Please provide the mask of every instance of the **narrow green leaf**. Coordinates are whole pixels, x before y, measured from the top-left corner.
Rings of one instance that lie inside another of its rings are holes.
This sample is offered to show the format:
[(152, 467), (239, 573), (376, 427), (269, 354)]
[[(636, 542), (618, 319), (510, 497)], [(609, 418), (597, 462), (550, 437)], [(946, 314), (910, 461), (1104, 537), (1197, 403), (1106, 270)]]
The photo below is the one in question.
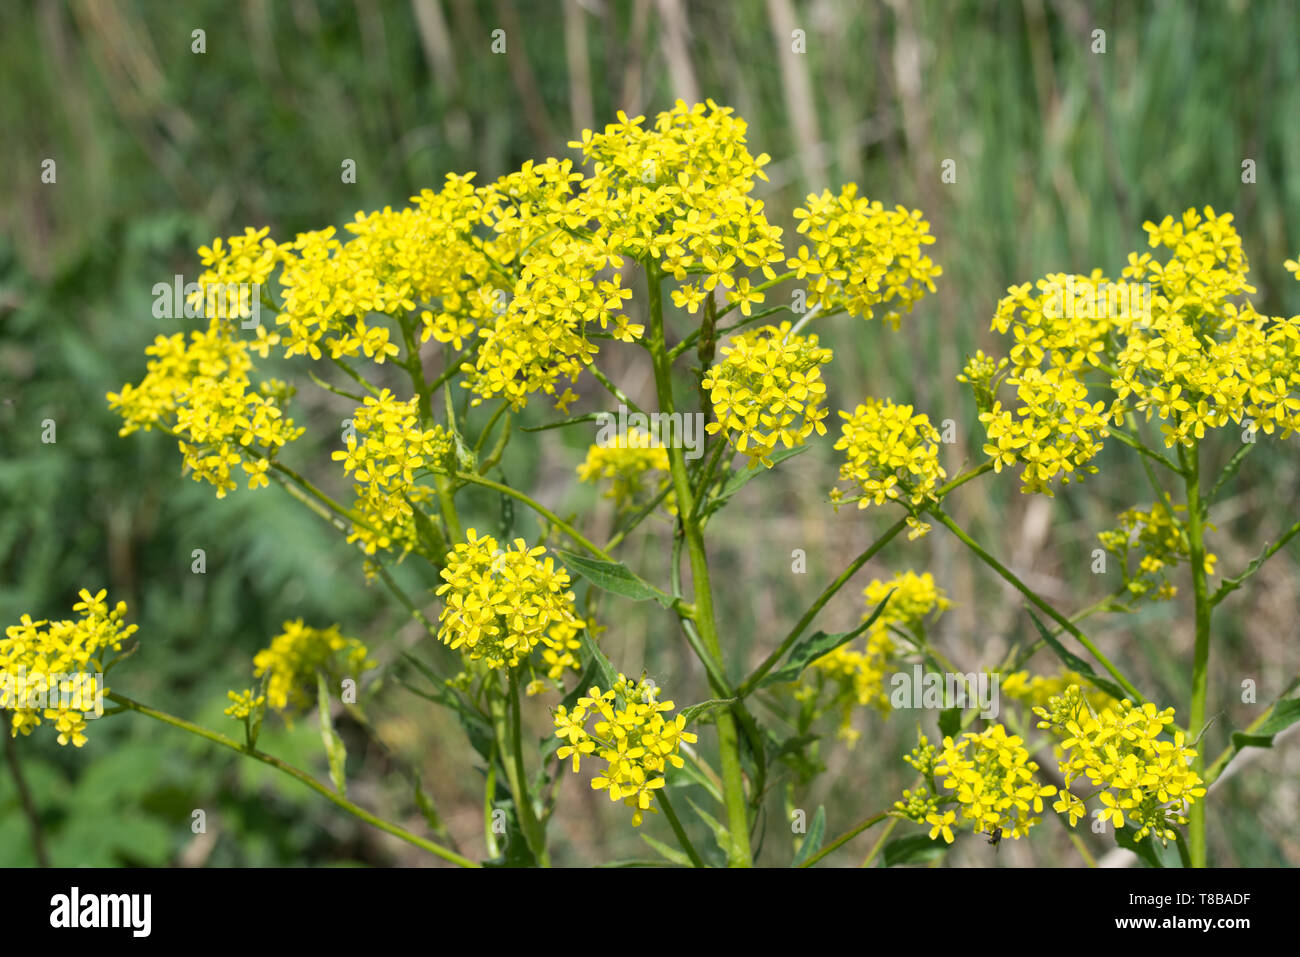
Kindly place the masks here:
[(694, 801), (687, 798), (687, 802), (701, 819), (712, 831), (717, 846), (724, 855), (728, 854), (731, 844), (729, 830), (716, 819), (696, 805)]
[(792, 867), (800, 867), (810, 857), (815, 854), (821, 849), (825, 833), (825, 815), (824, 806), (819, 806), (807, 833), (792, 861)]
[(346, 749), (341, 739), (333, 727), (330, 712), (330, 700), (325, 677), (322, 673), (318, 672), (317, 676), (318, 692), (318, 706), (321, 734), (328, 761), (331, 780), (340, 795), (346, 795), (345, 763), (346, 759)]
[[(761, 465), (744, 468), (731, 476), (719, 492), (708, 504), (706, 514), (710, 514), (719, 509), (733, 496), (751, 480), (769, 469)], [(773, 453), (770, 458), (774, 466), (783, 461), (806, 451), (811, 446), (801, 445), (790, 449), (783, 449)]]
[(1119, 700), (1129, 697), (1120, 687), (1109, 680), (1099, 676), (1087, 662), (1070, 652), (1051, 634), (1037, 617), (1030, 610), (1029, 615), (1043, 639), (1067, 666), (1087, 678), (1089, 682)]
[[(598, 670), (598, 674), (602, 682), (601, 687), (602, 692), (611, 690), (618, 680), (618, 672), (596, 644), (589, 631), (584, 629), (582, 636), (582, 644), (592, 662)], [(582, 693), (586, 693), (586, 689), (582, 689)]]
[(713, 712), (719, 709), (724, 708), (736, 702), (738, 698), (729, 698), (727, 699), (712, 699), (684, 708), (680, 713), (685, 719), (687, 727), (698, 721), (702, 721)]
[(642, 839), (652, 848), (671, 863), (684, 867), (693, 867), (692, 863), (687, 855), (682, 851), (672, 847), (645, 834), (641, 834)]
[(675, 599), (637, 576), (622, 563), (604, 561), (581, 556), (562, 550), (557, 550), (560, 559), (569, 569), (600, 589), (637, 601), (653, 599), (666, 608), (673, 608)]
[(1234, 750), (1238, 752), (1248, 747), (1271, 748), (1276, 735), (1300, 720), (1300, 697), (1277, 701), (1270, 715), (1260, 727), (1249, 733), (1235, 731), (1232, 735), (1232, 743)]
[(806, 667), (816, 660), (857, 637), (868, 629), (882, 613), (892, 595), (892, 591), (879, 604), (868, 618), (856, 628), (849, 632), (830, 634), (820, 631), (799, 640), (791, 649), (784, 665), (768, 674), (758, 686), (763, 687), (797, 681)]

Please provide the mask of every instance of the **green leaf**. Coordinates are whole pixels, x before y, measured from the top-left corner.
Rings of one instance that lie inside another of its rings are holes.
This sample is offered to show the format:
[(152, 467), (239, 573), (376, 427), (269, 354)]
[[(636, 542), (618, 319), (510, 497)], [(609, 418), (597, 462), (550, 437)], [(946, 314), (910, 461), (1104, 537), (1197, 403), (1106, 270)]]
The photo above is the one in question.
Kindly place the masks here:
[(682, 851), (672, 847), (645, 834), (641, 834), (642, 839), (652, 848), (671, 863), (684, 867), (693, 867), (692, 863), (687, 855)]
[(939, 727), (941, 734), (945, 737), (953, 737), (960, 731), (963, 708), (955, 706), (941, 711), (939, 718)]
[(807, 833), (792, 861), (792, 867), (799, 867), (809, 858), (821, 849), (825, 833), (825, 817), (824, 806), (819, 806)]
[(1234, 751), (1238, 752), (1248, 747), (1271, 748), (1276, 735), (1300, 720), (1300, 698), (1277, 700), (1270, 715), (1258, 728), (1251, 732), (1233, 732), (1232, 737), (1232, 744)]
[(560, 559), (568, 568), (600, 589), (637, 601), (652, 599), (660, 603), (663, 607), (671, 609), (675, 602), (674, 598), (640, 578), (621, 563), (598, 560), (581, 556), (562, 550), (557, 550)]
[(1087, 678), (1089, 682), (1119, 700), (1129, 697), (1120, 687), (1109, 680), (1098, 676), (1087, 662), (1070, 652), (1049, 632), (1038, 618), (1030, 610), (1029, 614), (1042, 638), (1067, 666)]
[(713, 712), (721, 708), (725, 708), (740, 699), (734, 698), (726, 699), (711, 699), (685, 708), (680, 713), (685, 719), (687, 727), (697, 721), (702, 721)]
[(1125, 826), (1116, 830), (1116, 841), (1119, 846), (1133, 852), (1149, 867), (1160, 869), (1166, 866), (1160, 854), (1158, 854), (1152, 836), (1148, 835), (1141, 841), (1134, 840), (1134, 831), (1126, 824)]
[(494, 809), (505, 810), (507, 825), (505, 830), (503, 851), (496, 857), (483, 862), (483, 867), (496, 868), (531, 868), (537, 866), (537, 861), (522, 832), (512, 803), (502, 802), (495, 805)]
[(442, 822), (435, 805), (424, 790), (421, 780), (417, 774), (415, 778), (414, 796), (415, 803), (430, 827), (436, 833), (441, 833), (443, 829)]
[(346, 784), (345, 773), (346, 751), (343, 742), (333, 727), (330, 712), (330, 698), (323, 673), (317, 673), (318, 694), (318, 706), (321, 734), (329, 764), (330, 777), (339, 794), (346, 796)]
[(890, 867), (905, 864), (926, 863), (937, 859), (947, 852), (948, 845), (941, 839), (931, 840), (926, 832), (902, 837), (887, 843), (883, 850), (884, 867)]
[(445, 561), (448, 550), (446, 542), (443, 536), (426, 513), (416, 506), (411, 504), (408, 500), (413, 516), (418, 538), (422, 546), (421, 553), (432, 562), (436, 563), (440, 568)]
[[(582, 636), (582, 644), (590, 658), (590, 662), (595, 665), (598, 674), (602, 682), (601, 687), (602, 692), (611, 690), (618, 681), (618, 672), (592, 639), (589, 630), (584, 629)], [(582, 689), (584, 695), (587, 689)]]
[(269, 670), (264, 673), (254, 699), (261, 698), (261, 703), (254, 708), (249, 717), (248, 728), (246, 737), (249, 749), (255, 748), (263, 723), (267, 707), (265, 697), (271, 671)]
[(892, 595), (892, 590), (866, 620), (856, 628), (849, 632), (830, 634), (819, 631), (798, 641), (791, 649), (784, 665), (768, 674), (757, 687), (795, 682), (809, 664), (857, 637), (869, 628), (882, 613)]
[(701, 819), (712, 831), (717, 846), (725, 856), (729, 854), (731, 842), (728, 828), (699, 807), (695, 802), (687, 798), (687, 802)]
[[(752, 467), (745, 468), (731, 476), (719, 492), (708, 504), (706, 514), (710, 514), (719, 509), (734, 495), (750, 481), (758, 475), (770, 470), (760, 464)], [(801, 445), (794, 448), (781, 450), (773, 453), (770, 458), (774, 466), (780, 462), (807, 451), (810, 446), (806, 445)]]

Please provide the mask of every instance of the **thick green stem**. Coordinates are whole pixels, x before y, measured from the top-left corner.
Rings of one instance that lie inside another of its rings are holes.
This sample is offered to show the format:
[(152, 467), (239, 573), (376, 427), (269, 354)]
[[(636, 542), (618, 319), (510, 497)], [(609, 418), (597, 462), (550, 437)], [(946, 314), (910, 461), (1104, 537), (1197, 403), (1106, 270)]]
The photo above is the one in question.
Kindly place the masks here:
[[(670, 441), (668, 451), (670, 471), (677, 500), (677, 506), (691, 565), (695, 624), (705, 650), (719, 671), (725, 674), (725, 664), (716, 628), (708, 561), (699, 524), (694, 515), (694, 503), (683, 451), (678, 441)], [(717, 719), (721, 767), (731, 846), (728, 853), (729, 866), (752, 867), (749, 823), (736, 720), (731, 711), (719, 711)], [(649, 348), (653, 361), (659, 411), (669, 415), (675, 412), (671, 379), (671, 366), (665, 339), (660, 275), (654, 263), (647, 261), (645, 268), (651, 324)]]
[[(1199, 735), (1205, 723), (1208, 683), (1208, 664), (1210, 648), (1210, 623), (1213, 604), (1208, 593), (1205, 565), (1204, 524), (1200, 487), (1199, 445), (1193, 445), (1190, 451), (1179, 444), (1179, 458), (1183, 467), (1188, 509), (1187, 529), (1195, 611), (1195, 640), (1192, 677), (1192, 692), (1188, 728), (1191, 735)], [(1201, 800), (1191, 804), (1188, 834), (1192, 867), (1206, 867), (1207, 856), (1205, 802)], [(1205, 747), (1199, 747), (1191, 769), (1201, 777), (1205, 776)]]

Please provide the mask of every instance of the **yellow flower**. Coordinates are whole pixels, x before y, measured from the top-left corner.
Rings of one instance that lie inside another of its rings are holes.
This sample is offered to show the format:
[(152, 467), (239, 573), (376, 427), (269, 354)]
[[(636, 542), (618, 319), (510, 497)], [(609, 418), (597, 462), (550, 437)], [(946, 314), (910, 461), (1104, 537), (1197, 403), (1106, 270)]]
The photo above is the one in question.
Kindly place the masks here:
[[(583, 482), (607, 481), (611, 483), (603, 496), (614, 501), (620, 509), (635, 506), (645, 498), (647, 479), (657, 472), (663, 476), (655, 482), (654, 492), (658, 492), (668, 481), (669, 462), (667, 452), (653, 437), (633, 427), (616, 439), (612, 446), (595, 444), (589, 447), (584, 463), (577, 468), (578, 479)], [(674, 496), (670, 491), (665, 501), (671, 503)]]
[(225, 714), (237, 720), (247, 719), (254, 711), (265, 703), (266, 699), (265, 695), (255, 695), (252, 689), (246, 689), (238, 692), (231, 690), (227, 692), (227, 697), (233, 703), (225, 709)]
[(954, 836), (950, 826), (956, 821), (956, 814), (952, 811), (947, 811), (941, 816), (935, 812), (931, 812), (926, 816), (925, 820), (932, 825), (929, 835), (931, 841), (941, 834), (945, 842), (950, 844), (954, 842)]
[[(621, 801), (634, 811), (632, 824), (639, 827), (646, 811), (654, 812), (652, 801), (654, 792), (664, 787), (666, 766), (681, 768), (684, 763), (678, 753), (682, 744), (694, 743), (698, 736), (685, 730), (685, 716), (664, 717), (676, 707), (672, 701), (657, 702), (658, 690), (652, 681), (631, 682), (622, 674), (607, 692), (593, 686), (585, 697), (580, 697), (571, 712), (562, 706), (554, 714), (555, 735), (566, 742), (556, 753), (562, 761), (572, 756), (574, 773), (578, 772), (580, 756), (593, 754), (606, 763), (605, 767), (592, 781), (592, 789), (607, 791), (612, 801)], [(594, 717), (590, 732), (586, 726)]]
[(322, 630), (305, 625), (302, 619), (284, 622), (282, 633), (274, 637), (269, 647), (258, 652), (253, 658), (255, 678), (269, 674), (266, 685), (266, 698), (270, 707), (282, 712), (307, 709), (316, 698), (316, 674), (323, 669), (332, 676), (343, 676), (359, 680), (361, 673), (375, 666), (375, 662), (368, 659), (367, 649), (359, 640), (342, 636), (336, 624)]
[(87, 712), (102, 712), (102, 697), (110, 691), (102, 681), (108, 664), (107, 651), (121, 651), (121, 644), (138, 630), (136, 625), (125, 625), (126, 603), (120, 601), (110, 610), (105, 589), (93, 594), (82, 588), (72, 610), (81, 614), (79, 620), (33, 621), (28, 614), (22, 615), (19, 624), (8, 626), (0, 643), (0, 707), (10, 712), (11, 735), (28, 735), (45, 720), (53, 722), (59, 744), (81, 748), (86, 742)]
[[(935, 499), (935, 492), (946, 475), (938, 460), (939, 434), (926, 415), (913, 412), (913, 406), (897, 405), (889, 400), (870, 399), (851, 413), (839, 412), (843, 419), (842, 436), (833, 447), (844, 452), (846, 460), (839, 470), (840, 480), (850, 483), (850, 491), (857, 491), (858, 508), (884, 504), (885, 500), (897, 501), (913, 509)], [(929, 529), (918, 522), (913, 525), (916, 537)], [(837, 501), (844, 501), (843, 494), (838, 488), (832, 496)]]
[(466, 541), (456, 545), (448, 556), (437, 595), (444, 596), (438, 638), (453, 649), (464, 648), (470, 660), (484, 659), (490, 668), (515, 667), (525, 660), (539, 643), (547, 643), (553, 651), (561, 651), (573, 634), (557, 635), (551, 631), (554, 626), (570, 625), (576, 632), (586, 626), (575, 614), (573, 592), (568, 590), (569, 573), (555, 564), (542, 545), (529, 549), (523, 539), (515, 539), (512, 549), (500, 550), (495, 539), (469, 528)]
[(344, 449), (332, 452), (332, 459), (344, 462), (344, 471), (356, 479), (354, 510), (362, 520), (352, 524), (348, 542), (359, 541), (366, 554), (373, 555), (380, 549), (400, 548), (403, 555), (420, 543), (414, 510), (433, 497), (433, 489), (415, 483), (418, 469), (449, 469), (452, 465), (452, 437), (439, 425), (427, 430), (421, 427), (417, 396), (400, 402), (386, 388), (377, 396), (367, 396), (354, 413)]
[(266, 460), (303, 433), (281, 410), (282, 399), (250, 390), (248, 345), (233, 338), (218, 318), (212, 320), (206, 332), (192, 332), (188, 344), (183, 333), (157, 337), (146, 353), (155, 357), (148, 363), (146, 375), (139, 385), (126, 384), (120, 393), (108, 393), (109, 405), (126, 421), (119, 434), (159, 428), (177, 437), (184, 461), (196, 481), (206, 480), (216, 487), (218, 499), (237, 487), (231, 469), (242, 464), (250, 489), (266, 485)]
[(824, 434), (826, 410), (820, 405), (826, 389), (818, 367), (830, 361), (831, 350), (818, 347), (817, 336), (790, 335), (791, 326), (789, 322), (740, 335), (721, 350), (724, 359), (710, 369), (701, 384), (709, 391), (715, 419), (705, 427), (711, 435), (725, 430), (735, 443), (737, 450), (748, 454), (751, 463), (760, 462), (770, 468), (774, 464), (771, 457), (780, 445), (788, 449), (801, 445), (811, 433)]
[[(934, 292), (934, 281), (943, 271), (923, 253), (923, 247), (935, 242), (920, 211), (899, 207), (887, 211), (881, 203), (858, 196), (856, 183), (845, 184), (837, 197), (828, 191), (808, 196), (806, 206), (793, 211), (799, 222), (798, 230), (812, 246), (801, 245), (795, 257), (788, 260), (787, 267), (796, 271), (797, 279), (811, 279), (809, 301), (829, 310), (842, 308), (850, 314), (872, 318), (876, 305), (897, 303), (907, 313), (926, 292)], [(886, 322), (897, 328), (901, 313), (893, 308), (885, 315)]]
[(856, 647), (856, 641), (843, 644), (813, 662), (809, 674), (816, 682), (804, 687), (802, 694), (813, 700), (819, 699), (827, 687), (831, 687), (830, 706), (839, 712), (840, 723), (837, 735), (852, 748), (859, 735), (852, 727), (853, 708), (870, 706), (885, 714), (892, 709), (885, 683), (898, 662), (898, 650), (894, 642), (893, 629), (915, 630), (921, 627), (923, 619), (932, 613), (940, 613), (952, 606), (941, 589), (937, 588), (930, 572), (921, 575), (908, 571), (889, 580), (874, 579), (865, 588), (866, 609), (862, 615), (865, 622), (885, 598), (892, 593), (888, 603), (868, 629), (861, 648)]
[[(1137, 841), (1152, 833), (1163, 842), (1177, 838), (1175, 827), (1188, 823), (1187, 808), (1207, 792), (1203, 781), (1191, 767), (1197, 752), (1186, 745), (1183, 731), (1175, 731), (1172, 740), (1162, 737), (1175, 720), (1173, 707), (1160, 711), (1150, 701), (1137, 708), (1127, 699), (1096, 712), (1085, 702), (1078, 685), (1071, 685), (1061, 696), (1052, 698), (1047, 706), (1033, 709), (1040, 719), (1037, 727), (1054, 731), (1061, 740), (1060, 770), (1068, 787), (1076, 781), (1086, 779), (1093, 788), (1100, 788), (1101, 818), (1117, 827), (1132, 826)], [(1068, 814), (1072, 825), (1083, 813), (1082, 802), (1061, 799), (1055, 809)]]

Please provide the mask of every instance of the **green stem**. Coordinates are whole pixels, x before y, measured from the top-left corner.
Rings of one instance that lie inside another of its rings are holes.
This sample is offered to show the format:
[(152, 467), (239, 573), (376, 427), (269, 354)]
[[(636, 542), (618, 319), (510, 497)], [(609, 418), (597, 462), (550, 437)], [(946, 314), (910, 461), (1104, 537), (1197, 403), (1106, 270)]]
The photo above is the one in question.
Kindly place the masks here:
[(175, 716), (146, 706), (122, 695), (111, 692), (106, 697), (123, 707), (195, 735), (266, 764), (298, 780), (357, 818), (383, 831), (461, 867), (476, 868), (479, 864), (436, 843), (423, 838), (372, 814), (314, 779), (307, 773), (271, 755), (240, 743), (226, 736)]
[(658, 802), (663, 811), (678, 842), (681, 847), (696, 868), (704, 868), (706, 865), (687, 836), (673, 807), (668, 796), (668, 789), (666, 786), (657, 793)]
[[(783, 641), (741, 685), (737, 690), (737, 694), (743, 697), (749, 694), (782, 658), (820, 611), (854, 574), (900, 532), (906, 527), (906, 518), (902, 518), (895, 523), (852, 562), (824, 591), (795, 625)], [(951, 491), (993, 469), (993, 462), (986, 463), (954, 479), (936, 491), (936, 498), (941, 499)]]
[(1027, 598), (1029, 602), (1046, 614), (1084, 646), (1136, 703), (1141, 704), (1146, 700), (1119, 670), (1076, 625), (1044, 600), (974, 540), (937, 504), (924, 509), (947, 528), (1001, 577)]
[(612, 562), (616, 561), (608, 552), (596, 545), (559, 517), (553, 512), (534, 500), (526, 494), (508, 486), (470, 473), (458, 472), (453, 475), (457, 480), (491, 489), (520, 501), (544, 517), (589, 552), (605, 561)]
[[(1208, 683), (1208, 664), (1210, 649), (1210, 622), (1213, 605), (1209, 597), (1205, 567), (1204, 524), (1200, 488), (1200, 444), (1194, 444), (1189, 452), (1180, 442), (1178, 448), (1180, 461), (1183, 467), (1188, 510), (1187, 528), (1195, 612), (1195, 640), (1192, 675), (1192, 692), (1188, 728), (1191, 735), (1199, 735), (1205, 723)], [(1189, 813), (1189, 850), (1193, 867), (1206, 867), (1207, 856), (1205, 801), (1193, 803)], [(1204, 748), (1199, 746), (1191, 769), (1204, 779), (1205, 773)]]
[[(695, 624), (705, 649), (720, 672), (725, 673), (725, 664), (716, 627), (708, 562), (699, 525), (694, 517), (694, 504), (683, 451), (678, 442), (670, 442), (668, 450), (670, 470), (677, 499), (677, 507), (691, 565)], [(720, 751), (720, 759), (731, 844), (728, 854), (729, 866), (752, 867), (748, 813), (735, 715), (729, 710), (719, 711), (716, 721)], [(653, 361), (659, 412), (671, 415), (674, 411), (670, 361), (667, 352), (662, 304), (661, 277), (654, 263), (647, 261), (645, 265), (651, 326), (649, 348)]]
[(878, 823), (888, 816), (888, 812), (881, 812), (860, 822), (848, 831), (813, 855), (801, 864), (801, 869), (810, 867), (859, 834)]
[(865, 868), (870, 867), (881, 850), (900, 819), (896, 817), (892, 817), (883, 830), (862, 862), (859, 868)]

